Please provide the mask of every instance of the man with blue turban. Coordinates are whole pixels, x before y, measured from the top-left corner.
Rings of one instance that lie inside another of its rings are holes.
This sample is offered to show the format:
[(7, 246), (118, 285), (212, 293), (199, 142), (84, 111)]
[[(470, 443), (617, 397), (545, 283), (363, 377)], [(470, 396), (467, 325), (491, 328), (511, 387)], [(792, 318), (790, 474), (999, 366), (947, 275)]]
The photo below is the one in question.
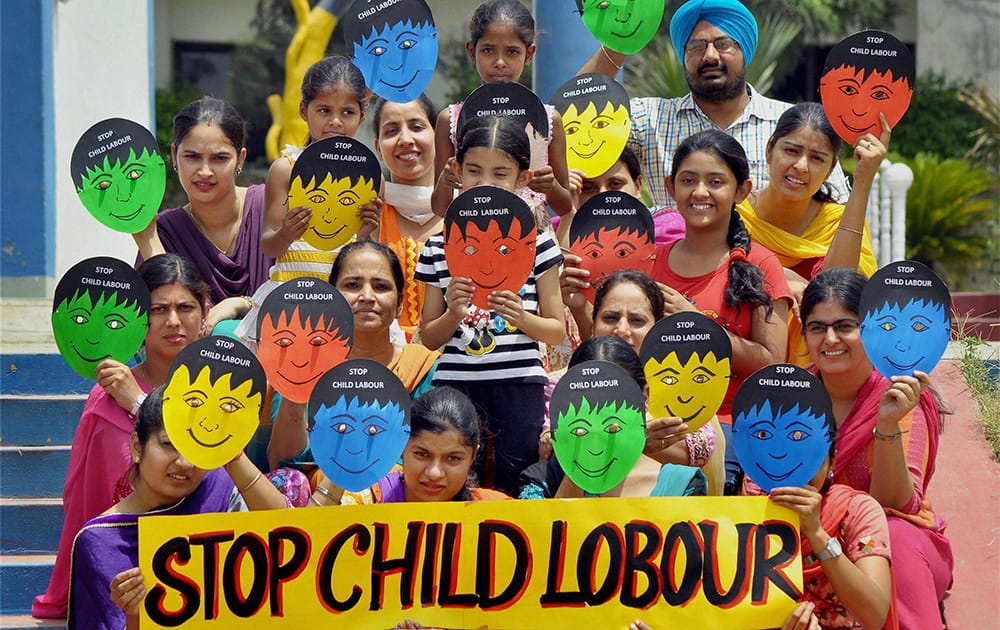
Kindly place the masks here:
[[(768, 180), (766, 145), (779, 117), (791, 104), (764, 97), (746, 83), (745, 72), (757, 48), (758, 28), (756, 20), (744, 4), (736, 0), (689, 0), (676, 11), (670, 22), (671, 42), (684, 67), (690, 94), (669, 99), (649, 97), (631, 99), (632, 130), (628, 145), (640, 159), (655, 205), (673, 205), (664, 183), (670, 171), (674, 149), (687, 137), (704, 129), (721, 129), (740, 141), (748, 155), (754, 188), (760, 190), (766, 187)], [(615, 77), (627, 57), (602, 45), (579, 72), (598, 72)], [(847, 184), (838, 162), (829, 180), (838, 201), (843, 203), (849, 194)]]

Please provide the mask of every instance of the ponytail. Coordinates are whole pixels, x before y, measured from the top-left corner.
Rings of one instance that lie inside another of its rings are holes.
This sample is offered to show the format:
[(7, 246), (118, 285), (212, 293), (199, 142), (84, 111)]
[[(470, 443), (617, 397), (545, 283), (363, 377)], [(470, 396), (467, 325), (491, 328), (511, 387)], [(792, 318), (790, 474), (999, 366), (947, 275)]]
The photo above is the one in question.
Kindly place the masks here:
[(766, 278), (762, 270), (756, 265), (750, 262), (747, 257), (749, 253), (751, 242), (749, 233), (734, 207), (731, 215), (727, 240), (730, 250), (728, 273), (728, 280), (724, 295), (726, 305), (739, 310), (745, 303), (752, 307), (766, 306), (768, 318), (773, 311), (772, 298), (765, 288)]

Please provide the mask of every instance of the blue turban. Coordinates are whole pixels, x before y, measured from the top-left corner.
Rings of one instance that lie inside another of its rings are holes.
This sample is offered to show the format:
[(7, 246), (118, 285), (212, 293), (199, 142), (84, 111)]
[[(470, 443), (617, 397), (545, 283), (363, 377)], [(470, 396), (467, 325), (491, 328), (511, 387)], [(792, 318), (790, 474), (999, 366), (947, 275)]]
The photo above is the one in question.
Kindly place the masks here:
[(758, 24), (746, 6), (737, 0), (689, 0), (676, 11), (670, 22), (670, 33), (671, 41), (679, 59), (684, 63), (684, 48), (698, 20), (704, 20), (717, 27), (735, 40), (741, 48), (746, 65), (749, 65), (756, 50), (758, 38)]

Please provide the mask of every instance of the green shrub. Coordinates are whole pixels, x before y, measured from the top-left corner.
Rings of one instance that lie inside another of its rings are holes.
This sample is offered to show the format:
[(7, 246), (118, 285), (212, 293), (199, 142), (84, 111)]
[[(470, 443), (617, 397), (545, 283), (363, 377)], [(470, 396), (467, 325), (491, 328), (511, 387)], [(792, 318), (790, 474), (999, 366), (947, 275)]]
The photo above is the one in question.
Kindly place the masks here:
[(891, 147), (893, 151), (908, 156), (914, 156), (920, 153), (932, 153), (944, 158), (963, 158), (975, 143), (974, 133), (987, 124), (986, 119), (958, 98), (961, 88), (968, 88), (972, 84), (957, 84), (947, 80), (941, 74), (927, 73), (918, 77), (909, 109), (892, 134)]

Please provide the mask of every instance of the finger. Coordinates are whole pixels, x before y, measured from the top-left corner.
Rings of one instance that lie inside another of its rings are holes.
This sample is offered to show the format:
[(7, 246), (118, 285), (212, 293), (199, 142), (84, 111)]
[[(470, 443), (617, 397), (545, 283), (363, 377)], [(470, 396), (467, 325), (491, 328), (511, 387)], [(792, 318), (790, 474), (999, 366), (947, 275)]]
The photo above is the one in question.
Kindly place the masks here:
[(879, 139), (883, 146), (888, 147), (889, 145), (892, 130), (889, 124), (887, 119), (884, 114), (880, 113), (879, 116), (882, 128), (882, 132)]

